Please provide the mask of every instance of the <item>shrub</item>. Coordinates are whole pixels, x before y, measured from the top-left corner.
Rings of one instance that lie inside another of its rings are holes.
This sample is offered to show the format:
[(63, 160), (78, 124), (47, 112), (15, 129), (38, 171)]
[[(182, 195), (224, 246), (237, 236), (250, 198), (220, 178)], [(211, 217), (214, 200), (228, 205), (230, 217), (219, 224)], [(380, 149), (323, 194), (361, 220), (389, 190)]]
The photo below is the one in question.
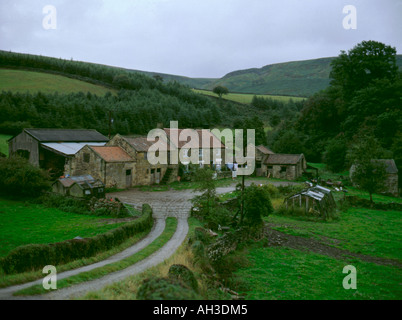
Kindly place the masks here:
[(169, 270), (168, 274), (169, 278), (174, 279), (181, 281), (196, 292), (198, 292), (198, 283), (192, 271), (185, 266), (183, 265), (177, 264), (173, 264), (169, 269)]
[(190, 288), (186, 286), (181, 282), (176, 279), (168, 278), (150, 278), (145, 280), (144, 280), (138, 290), (137, 295), (137, 300), (200, 300), (201, 298), (195, 291)]
[(0, 192), (13, 196), (32, 197), (37, 197), (44, 191), (48, 190), (50, 187), (50, 177), (46, 172), (29, 163), (29, 161), (23, 158), (16, 156), (8, 158), (0, 157)]
[(267, 188), (257, 186), (253, 184), (245, 190), (244, 198), (245, 214), (244, 224), (251, 226), (257, 226), (262, 224), (262, 217), (265, 217), (272, 213), (273, 213), (273, 208)]
[(278, 189), (278, 188), (271, 184), (267, 184), (267, 185), (262, 186), (262, 188), (266, 189), (271, 199), (272, 198), (276, 198), (280, 197), (280, 193)]

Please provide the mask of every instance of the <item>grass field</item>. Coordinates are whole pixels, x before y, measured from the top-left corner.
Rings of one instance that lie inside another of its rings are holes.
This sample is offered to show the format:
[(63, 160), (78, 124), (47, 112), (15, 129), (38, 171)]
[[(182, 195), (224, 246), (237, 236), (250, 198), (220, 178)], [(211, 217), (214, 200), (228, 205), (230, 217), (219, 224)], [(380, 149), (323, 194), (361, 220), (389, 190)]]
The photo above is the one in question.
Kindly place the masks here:
[(99, 217), (69, 213), (64, 212), (53, 208), (47, 208), (40, 205), (32, 204), (9, 200), (0, 199), (0, 257), (7, 255), (13, 249), (19, 246), (27, 244), (41, 244), (52, 243), (72, 239), (78, 236), (83, 237), (91, 237), (96, 235), (118, 227), (122, 223), (112, 224), (107, 224), (106, 217)]
[[(245, 104), (250, 104), (255, 94), (235, 93), (230, 93), (222, 96), (223, 99), (232, 101)], [(296, 97), (285, 96), (269, 95), (257, 95), (257, 97), (269, 98), (280, 101), (281, 102), (285, 102), (285, 103), (292, 99), (294, 101), (300, 101), (305, 99), (306, 98)], [(215, 97), (219, 97), (216, 94), (211, 91), (205, 90), (193, 89), (193, 91), (201, 94)]]
[(8, 156), (8, 145), (7, 140), (8, 140), (13, 136), (9, 135), (0, 134), (0, 152)]
[(26, 92), (35, 93), (40, 91), (44, 93), (52, 93), (56, 92), (68, 94), (69, 93), (82, 92), (86, 93), (89, 92), (101, 96), (105, 95), (109, 91), (114, 93), (114, 90), (82, 81), (62, 76), (45, 73), (19, 70), (0, 69), (0, 91), (20, 92), (24, 93)]
[[(330, 221), (314, 221), (305, 217), (282, 216), (274, 214), (264, 219), (270, 229), (282, 235), (281, 243), (267, 247), (261, 243), (255, 243), (245, 248), (241, 254), (248, 261), (247, 265), (235, 271), (235, 276), (238, 292), (246, 294), (246, 299), (279, 300), (303, 300), (307, 299), (320, 300), (374, 300), (402, 299), (402, 235), (400, 231), (402, 227), (401, 212), (373, 210), (364, 208), (350, 208), (343, 212), (338, 212), (338, 219)], [(345, 276), (342, 269), (349, 264), (357, 269), (357, 290), (344, 290), (342, 283)], [(375, 195), (376, 202), (400, 202), (399, 198)], [(353, 188), (352, 193), (364, 198), (368, 196), (365, 192)], [(283, 203), (282, 199), (273, 199), (274, 208)]]

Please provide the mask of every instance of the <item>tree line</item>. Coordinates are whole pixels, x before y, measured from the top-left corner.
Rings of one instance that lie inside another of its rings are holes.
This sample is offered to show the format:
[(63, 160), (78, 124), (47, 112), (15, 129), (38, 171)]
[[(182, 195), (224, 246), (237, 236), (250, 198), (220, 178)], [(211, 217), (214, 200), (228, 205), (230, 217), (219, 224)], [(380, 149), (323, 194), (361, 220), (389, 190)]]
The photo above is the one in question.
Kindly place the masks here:
[(398, 69), (396, 62), (396, 49), (392, 47), (376, 41), (363, 41), (347, 52), (343, 51), (332, 63), (331, 80), (329, 87), (306, 100), (299, 116), (281, 122), (271, 133), (268, 138), (268, 142), (275, 152), (299, 153), (303, 152), (309, 162), (325, 162), (331, 171), (338, 172), (349, 167), (351, 150), (364, 140), (369, 140), (376, 145), (371, 154), (371, 159), (395, 159), (398, 167), (402, 167), (402, 74)]

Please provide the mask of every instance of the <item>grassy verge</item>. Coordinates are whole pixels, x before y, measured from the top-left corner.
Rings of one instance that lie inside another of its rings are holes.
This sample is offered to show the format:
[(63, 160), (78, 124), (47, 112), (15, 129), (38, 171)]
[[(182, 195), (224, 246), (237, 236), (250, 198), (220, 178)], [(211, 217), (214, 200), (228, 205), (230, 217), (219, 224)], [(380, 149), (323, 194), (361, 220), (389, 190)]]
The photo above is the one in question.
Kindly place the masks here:
[[(79, 299), (84, 300), (136, 300), (137, 291), (143, 281), (148, 278), (154, 278), (167, 276), (169, 269), (172, 264), (178, 264), (185, 265), (193, 271), (199, 280), (201, 276), (201, 271), (196, 268), (193, 264), (193, 258), (192, 253), (185, 240), (183, 243), (173, 255), (162, 263), (147, 270), (142, 273), (128, 277), (123, 281), (117, 282), (111, 285), (107, 286), (100, 290), (88, 293)], [(201, 222), (194, 218), (188, 218), (189, 228), (188, 238), (194, 234), (194, 230), (197, 226), (201, 226)], [(201, 295), (207, 290), (200, 280), (199, 283)]]
[(42, 244), (59, 242), (77, 237), (92, 237), (116, 228), (125, 223), (108, 224), (109, 216), (94, 216), (70, 213), (65, 212), (54, 208), (47, 208), (41, 205), (3, 199), (0, 198), (0, 257), (5, 256), (12, 250), (19, 246), (27, 244)]
[[(119, 246), (115, 247), (111, 250), (104, 252), (98, 254), (92, 257), (88, 258), (79, 259), (63, 265), (58, 266), (57, 269), (58, 273), (62, 272), (75, 269), (102, 261), (128, 248), (136, 243), (145, 237), (150, 231), (146, 231), (138, 234), (123, 243)], [(44, 277), (42, 271), (31, 271), (33, 272), (28, 272), (10, 275), (0, 275), (0, 288), (21, 284), (29, 282), (40, 279)]]
[[(166, 227), (163, 233), (148, 246), (134, 255), (120, 261), (86, 272), (64, 279), (58, 281), (57, 285), (58, 289), (64, 288), (84, 282), (94, 280), (103, 277), (110, 273), (118, 271), (126, 268), (144, 259), (161, 248), (168, 242), (175, 232), (177, 225), (177, 219), (173, 218), (168, 218), (166, 221)], [(13, 295), (35, 295), (44, 294), (48, 292), (44, 289), (42, 285), (37, 285), (18, 291)]]

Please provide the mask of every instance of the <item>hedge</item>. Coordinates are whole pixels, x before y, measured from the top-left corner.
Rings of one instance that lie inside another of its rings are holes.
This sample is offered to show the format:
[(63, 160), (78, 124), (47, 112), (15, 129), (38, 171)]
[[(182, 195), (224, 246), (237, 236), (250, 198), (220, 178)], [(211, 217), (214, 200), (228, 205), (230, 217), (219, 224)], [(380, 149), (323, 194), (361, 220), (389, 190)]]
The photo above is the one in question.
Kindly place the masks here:
[(107, 251), (119, 245), (129, 238), (136, 234), (150, 230), (153, 225), (152, 210), (149, 205), (144, 204), (142, 209), (143, 215), (139, 219), (110, 231), (90, 238), (68, 240), (61, 242), (49, 244), (30, 244), (18, 247), (10, 252), (7, 256), (0, 259), (0, 266), (3, 270), (5, 274), (12, 274), (36, 270), (40, 270), (47, 265), (57, 265), (64, 264), (79, 259), (91, 257), (101, 252)]

